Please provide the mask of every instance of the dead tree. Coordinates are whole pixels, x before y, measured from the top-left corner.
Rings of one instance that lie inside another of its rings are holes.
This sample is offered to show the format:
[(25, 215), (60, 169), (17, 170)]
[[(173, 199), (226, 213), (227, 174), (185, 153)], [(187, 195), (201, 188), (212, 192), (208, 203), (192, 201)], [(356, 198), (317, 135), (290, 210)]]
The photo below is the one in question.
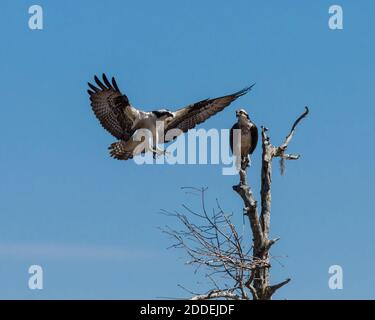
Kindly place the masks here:
[[(203, 294), (188, 290), (194, 300), (225, 298), (230, 299), (244, 299), (265, 300), (271, 299), (275, 292), (291, 280), (287, 279), (277, 284), (271, 285), (269, 281), (270, 261), (269, 249), (279, 238), (270, 239), (271, 193), (272, 163), (274, 158), (280, 158), (282, 174), (285, 160), (297, 160), (300, 156), (296, 154), (290, 154), (286, 152), (295, 132), (296, 127), (309, 111), (306, 107), (304, 112), (294, 123), (284, 142), (278, 147), (271, 144), (267, 128), (261, 127), (262, 149), (261, 188), (260, 194), (261, 202), (259, 206), (247, 181), (246, 166), (241, 166), (239, 173), (240, 181), (238, 185), (233, 186), (233, 190), (240, 195), (244, 206), (244, 214), (248, 217), (253, 237), (251, 242), (240, 235), (231, 219), (231, 215), (225, 214), (217, 201), (217, 209), (212, 214), (208, 214), (205, 202), (205, 189), (190, 188), (191, 191), (200, 192), (202, 211), (197, 212), (184, 205), (184, 209), (199, 221), (192, 222), (187, 215), (179, 212), (163, 212), (177, 218), (183, 225), (183, 230), (174, 230), (167, 227), (164, 231), (176, 240), (172, 247), (185, 249), (190, 259), (187, 263), (195, 265), (198, 269), (202, 267), (206, 267), (206, 276), (212, 283), (214, 287), (210, 291)], [(226, 282), (223, 286), (221, 283), (224, 278)], [(227, 285), (229, 280), (232, 285)]]

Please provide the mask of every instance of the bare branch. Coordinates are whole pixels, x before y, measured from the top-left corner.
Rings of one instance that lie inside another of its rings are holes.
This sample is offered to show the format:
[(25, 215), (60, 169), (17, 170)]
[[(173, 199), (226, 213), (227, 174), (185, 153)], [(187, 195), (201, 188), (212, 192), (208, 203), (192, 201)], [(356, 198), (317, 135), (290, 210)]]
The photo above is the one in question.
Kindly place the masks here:
[(237, 192), (243, 200), (244, 204), (244, 210), (246, 214), (249, 219), (251, 228), (253, 233), (254, 240), (257, 245), (262, 246), (263, 242), (263, 235), (260, 224), (258, 216), (257, 207), (257, 203), (253, 195), (251, 188), (247, 184), (247, 175), (245, 170), (240, 169), (240, 182), (237, 186), (233, 186), (233, 190)]
[(283, 154), (286, 150), (287, 149), (289, 144), (292, 139), (296, 128), (299, 123), (302, 119), (306, 117), (309, 112), (309, 110), (307, 106), (306, 105), (305, 110), (297, 119), (294, 123), (292, 127), (283, 144), (276, 148), (274, 157), (279, 157), (283, 155)]
[(301, 120), (305, 117), (306, 117), (309, 112), (309, 108), (306, 106), (305, 105), (305, 110), (302, 115), (298, 118), (297, 119), (294, 123), (292, 127), (291, 132), (293, 132)]
[(270, 297), (279, 289), (291, 281), (291, 279), (289, 278), (275, 285), (269, 286), (268, 289), (268, 293)]
[(233, 289), (231, 290), (213, 290), (207, 294), (197, 295), (191, 298), (191, 300), (205, 300), (221, 298), (225, 298), (235, 300), (242, 300), (242, 297), (234, 293), (233, 294)]

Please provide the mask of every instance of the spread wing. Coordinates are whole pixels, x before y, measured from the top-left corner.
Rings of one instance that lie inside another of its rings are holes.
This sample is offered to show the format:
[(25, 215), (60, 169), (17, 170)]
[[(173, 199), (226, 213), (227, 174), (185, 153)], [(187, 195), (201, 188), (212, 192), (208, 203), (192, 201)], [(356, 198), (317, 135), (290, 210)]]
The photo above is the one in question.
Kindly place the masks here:
[(178, 110), (174, 113), (174, 117), (168, 125), (166, 131), (173, 129), (179, 129), (183, 132), (187, 132), (188, 130), (193, 128), (197, 125), (203, 122), (212, 116), (221, 111), (235, 100), (250, 91), (254, 84), (253, 85), (235, 93), (221, 97), (212, 99), (206, 99), (190, 105), (184, 108)]
[(132, 127), (137, 118), (139, 111), (130, 105), (129, 101), (126, 95), (122, 95), (114, 78), (112, 78), (112, 83), (109, 82), (105, 74), (103, 74), (104, 85), (95, 75), (94, 79), (98, 87), (88, 83), (91, 90), (88, 90), (90, 97), (92, 109), (94, 113), (104, 128), (114, 136), (119, 139), (127, 140), (129, 138)]

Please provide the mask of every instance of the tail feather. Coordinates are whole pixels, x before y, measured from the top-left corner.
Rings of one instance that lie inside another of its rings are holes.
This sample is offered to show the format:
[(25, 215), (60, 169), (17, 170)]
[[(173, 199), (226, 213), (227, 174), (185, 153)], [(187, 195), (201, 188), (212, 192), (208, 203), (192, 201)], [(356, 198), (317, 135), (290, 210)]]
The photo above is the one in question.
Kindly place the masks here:
[(111, 157), (112, 157), (119, 160), (127, 160), (133, 158), (133, 152), (127, 148), (127, 143), (124, 141), (117, 141), (119, 142), (112, 143), (109, 147)]

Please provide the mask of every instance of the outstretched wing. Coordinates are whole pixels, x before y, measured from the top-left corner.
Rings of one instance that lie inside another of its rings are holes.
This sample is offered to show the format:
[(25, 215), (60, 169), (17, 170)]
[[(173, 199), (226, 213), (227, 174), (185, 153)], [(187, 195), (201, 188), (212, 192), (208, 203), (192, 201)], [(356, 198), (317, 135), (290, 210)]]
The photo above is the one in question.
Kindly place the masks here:
[(235, 100), (250, 91), (254, 84), (253, 85), (235, 93), (221, 97), (212, 99), (206, 99), (193, 104), (186, 107), (178, 110), (174, 113), (174, 117), (168, 125), (166, 131), (176, 128), (182, 130), (182, 132), (186, 132), (190, 129), (203, 122), (212, 116), (221, 111)]
[(127, 97), (121, 93), (114, 78), (112, 78), (112, 83), (109, 82), (105, 74), (103, 74), (104, 85), (95, 75), (94, 79), (98, 87), (88, 83), (91, 90), (88, 90), (90, 97), (92, 109), (94, 113), (104, 128), (114, 136), (119, 139), (127, 140), (129, 137), (131, 129), (137, 118), (138, 110), (131, 106)]

